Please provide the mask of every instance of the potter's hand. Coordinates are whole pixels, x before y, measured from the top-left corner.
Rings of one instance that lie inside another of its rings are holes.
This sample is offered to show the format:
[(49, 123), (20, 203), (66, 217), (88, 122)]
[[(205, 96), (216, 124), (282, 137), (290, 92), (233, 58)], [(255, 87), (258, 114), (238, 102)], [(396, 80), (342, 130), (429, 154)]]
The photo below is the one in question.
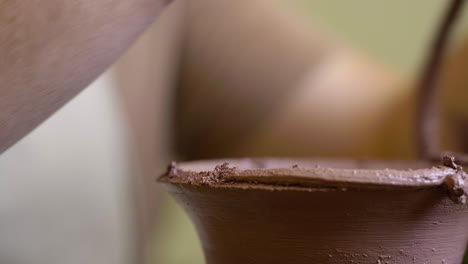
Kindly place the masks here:
[(153, 20), (169, 0), (75, 0), (71, 1), (55, 0), (30, 0), (26, 1), (16, 0), (0, 0), (0, 153), (12, 145), (69, 100), (106, 69)]

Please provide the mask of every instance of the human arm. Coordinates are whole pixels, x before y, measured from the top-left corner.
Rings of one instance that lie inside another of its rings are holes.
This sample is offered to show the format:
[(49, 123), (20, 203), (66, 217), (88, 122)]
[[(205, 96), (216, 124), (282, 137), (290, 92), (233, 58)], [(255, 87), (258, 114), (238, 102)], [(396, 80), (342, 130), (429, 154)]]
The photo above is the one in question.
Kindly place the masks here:
[(44, 1), (38, 0), (21, 1), (17, 0), (0, 0), (0, 154), (28, 133), (78, 93), (115, 61), (140, 33), (151, 23), (161, 10), (170, 1), (164, 0), (75, 0), (71, 1), (53, 0)]

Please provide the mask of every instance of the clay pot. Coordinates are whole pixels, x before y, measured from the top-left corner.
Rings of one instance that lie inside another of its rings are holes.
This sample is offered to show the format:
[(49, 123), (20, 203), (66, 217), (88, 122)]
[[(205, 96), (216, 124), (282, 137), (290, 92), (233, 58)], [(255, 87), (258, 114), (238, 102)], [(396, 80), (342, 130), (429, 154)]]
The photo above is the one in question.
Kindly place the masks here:
[(436, 167), (424, 162), (417, 162), (330, 160), (243, 159), (227, 161), (208, 161), (173, 164), (160, 180), (171, 194), (185, 209), (194, 223), (200, 237), (208, 264), (269, 263), (401, 263), (461, 263), (468, 239), (468, 208), (465, 204), (464, 172), (458, 168), (442, 166)]

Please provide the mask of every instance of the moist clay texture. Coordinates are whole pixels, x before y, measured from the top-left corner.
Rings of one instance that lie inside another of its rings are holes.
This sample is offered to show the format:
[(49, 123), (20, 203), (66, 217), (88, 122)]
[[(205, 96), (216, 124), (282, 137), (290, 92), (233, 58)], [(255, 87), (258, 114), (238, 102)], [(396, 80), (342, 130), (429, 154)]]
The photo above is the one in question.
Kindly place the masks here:
[(160, 180), (171, 194), (186, 210), (197, 228), (208, 264), (261, 263), (396, 263), (400, 264), (421, 263), (461, 263), (468, 239), (468, 210), (464, 204), (465, 174), (460, 168), (444, 162), (444, 166), (433, 167), (425, 162), (400, 162), (337, 160), (297, 160), (275, 159), (245, 160), (212, 161), (172, 164)]

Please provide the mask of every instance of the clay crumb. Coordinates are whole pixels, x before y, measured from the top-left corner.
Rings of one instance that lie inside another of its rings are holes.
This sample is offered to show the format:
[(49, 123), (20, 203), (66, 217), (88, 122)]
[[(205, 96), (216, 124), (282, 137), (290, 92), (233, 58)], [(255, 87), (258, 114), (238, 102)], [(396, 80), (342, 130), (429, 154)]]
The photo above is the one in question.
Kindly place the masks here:
[(167, 172), (168, 177), (173, 178), (173, 177), (177, 177), (178, 175), (177, 165), (175, 161), (173, 161), (168, 165)]
[(464, 181), (464, 172), (457, 172), (457, 173), (450, 175), (447, 176), (444, 180), (444, 185), (447, 190), (448, 195), (451, 200), (455, 203), (460, 204), (465, 204), (466, 202), (466, 197)]
[(217, 180), (217, 182), (221, 180), (227, 175), (231, 175), (236, 171), (236, 167), (229, 167), (229, 163), (225, 162), (225, 163), (216, 166), (213, 172), (213, 175), (216, 182)]
[(212, 171), (204, 171), (199, 173), (199, 175), (203, 176), (201, 178), (201, 183), (204, 184), (218, 183), (222, 182), (224, 177), (228, 175), (232, 175), (235, 172), (236, 168), (234, 167), (229, 167), (229, 163), (226, 162), (222, 164), (215, 166), (214, 170)]
[(291, 167), (294, 168), (299, 168), (298, 164), (296, 163)]
[(442, 159), (443, 166), (449, 167), (457, 171), (453, 175), (449, 175), (445, 178), (443, 183), (447, 191), (449, 197), (454, 203), (461, 204), (465, 204), (466, 202), (465, 182), (466, 175), (463, 169), (460, 165), (456, 164), (455, 157), (453, 156), (445, 155)]
[(463, 169), (460, 165), (456, 164), (455, 157), (453, 156), (445, 155), (444, 157), (443, 155), (442, 162), (443, 166), (449, 167), (456, 170), (457, 171), (462, 171)]

